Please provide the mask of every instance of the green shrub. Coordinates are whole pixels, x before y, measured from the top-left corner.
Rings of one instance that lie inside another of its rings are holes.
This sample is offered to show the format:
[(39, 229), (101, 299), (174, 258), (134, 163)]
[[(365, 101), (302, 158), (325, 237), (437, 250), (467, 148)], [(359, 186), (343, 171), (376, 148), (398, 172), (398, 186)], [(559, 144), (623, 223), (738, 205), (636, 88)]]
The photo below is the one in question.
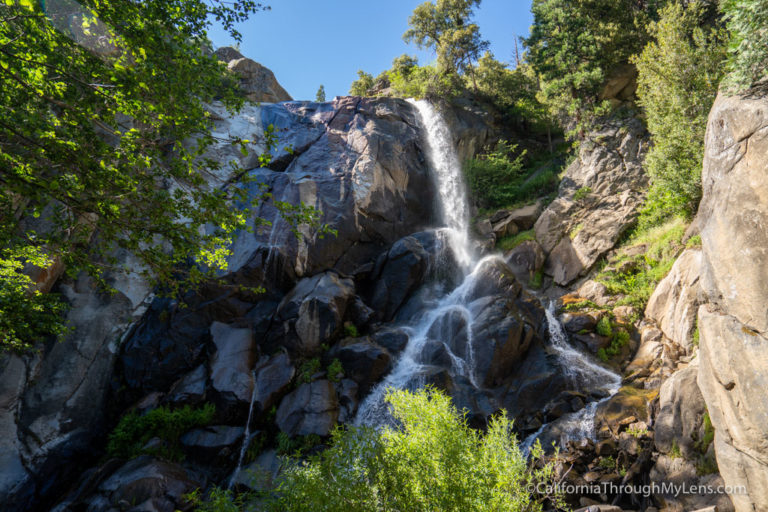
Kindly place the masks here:
[(227, 490), (214, 486), (210, 490), (204, 498), (199, 489), (184, 495), (184, 499), (194, 507), (195, 512), (241, 512), (245, 509), (249, 496), (246, 494), (241, 494), (235, 495), (232, 490)]
[(321, 365), (319, 358), (312, 358), (302, 363), (299, 369), (297, 383), (311, 383), (313, 375), (320, 371)]
[(606, 362), (620, 354), (622, 350), (628, 343), (630, 339), (629, 333), (624, 328), (619, 328), (611, 334), (611, 342), (608, 347), (599, 349), (598, 354), (598, 358)]
[(605, 315), (600, 318), (597, 324), (596, 329), (597, 334), (607, 337), (613, 335), (613, 329), (611, 321), (609, 315)]
[(518, 188), (523, 177), (523, 159), (525, 151), (513, 157), (517, 150), (517, 146), (501, 140), (496, 149), (486, 154), (469, 160), (465, 168), (465, 174), (470, 191), (477, 204), (482, 208), (491, 208), (504, 206), (512, 204), (518, 199)]
[(357, 328), (354, 324), (348, 322), (344, 324), (344, 327), (345, 335), (349, 337), (356, 338), (360, 336), (359, 332)]
[[(644, 309), (650, 297), (658, 284), (667, 274), (672, 267), (677, 257), (683, 248), (681, 241), (687, 227), (686, 221), (678, 217), (669, 220), (662, 225), (651, 227), (638, 227), (622, 246), (617, 250), (620, 255), (623, 249), (640, 245), (646, 245), (645, 254), (639, 258), (636, 269), (628, 273), (620, 273), (614, 270), (604, 270), (597, 274), (596, 280), (605, 284), (609, 292), (614, 295), (621, 295), (625, 297), (618, 301), (617, 305), (631, 305), (640, 310)], [(609, 263), (616, 264), (624, 260), (620, 258)]]
[[(35, 342), (43, 341), (49, 336), (58, 337), (66, 332), (63, 317), (65, 306), (59, 299), (58, 294), (43, 293), (35, 289), (35, 283), (23, 271), (26, 264), (32, 264), (43, 269), (54, 263), (41, 248), (28, 245), (0, 250), (0, 358), (5, 350), (20, 353), (30, 350)], [(0, 234), (0, 246), (5, 245), (4, 235)]]
[(543, 281), (544, 276), (542, 271), (538, 270), (530, 277), (528, 285), (530, 289), (537, 290), (542, 287)]
[[(150, 411), (143, 415), (139, 415), (136, 411), (132, 411), (123, 416), (116, 427), (109, 436), (107, 451), (110, 457), (130, 459), (145, 453), (149, 453), (172, 460), (181, 460), (183, 456), (178, 442), (181, 435), (192, 428), (204, 426), (210, 424), (215, 414), (215, 407), (210, 403), (198, 409), (187, 406), (173, 410), (165, 406)], [(163, 446), (151, 452), (143, 449), (149, 440), (156, 437), (164, 441)]]
[(671, 448), (669, 453), (668, 456), (673, 459), (677, 459), (682, 457), (682, 454), (678, 443), (676, 439), (673, 439)]
[(686, 247), (689, 248), (697, 247), (701, 247), (702, 243), (701, 236), (699, 235), (695, 235), (691, 237), (690, 237), (686, 244)]
[(578, 202), (581, 201), (587, 197), (592, 193), (592, 189), (589, 187), (580, 187), (574, 194), (573, 199)]
[(298, 457), (312, 448), (320, 444), (321, 440), (320, 436), (313, 434), (292, 438), (286, 433), (281, 431), (277, 434), (276, 441), (276, 450), (279, 455), (285, 455)]
[(350, 95), (355, 96), (360, 96), (364, 97), (368, 95), (374, 84), (373, 77), (371, 74), (367, 73), (362, 70), (357, 70), (358, 79), (354, 81), (351, 85), (350, 90)]
[(612, 470), (616, 468), (616, 460), (611, 456), (608, 456), (600, 458), (598, 465), (602, 468)]
[(714, 440), (715, 431), (714, 430), (709, 413), (707, 411), (703, 417), (703, 433), (702, 438), (695, 443), (695, 448), (703, 455), (708, 451), (709, 447)]
[[(302, 462), (296, 461), (287, 468), (275, 493), (268, 505), (269, 510), (290, 511), (361, 511), (406, 510), (410, 512), (443, 511), (542, 510), (542, 496), (529, 492), (538, 482), (551, 483), (555, 475), (555, 463), (543, 463), (541, 446), (537, 444), (532, 451), (532, 461), (528, 462), (517, 446), (511, 421), (503, 414), (492, 419), (485, 433), (469, 428), (464, 414), (457, 411), (445, 394), (431, 388), (414, 394), (407, 391), (390, 391), (387, 398), (400, 428), (335, 430), (331, 448)], [(564, 505), (560, 496), (552, 495), (556, 507)]]
[(627, 429), (627, 433), (632, 436), (636, 438), (641, 438), (649, 434), (649, 429), (645, 428), (638, 429), (634, 427), (631, 427)]
[(328, 365), (327, 369), (327, 373), (328, 379), (332, 382), (338, 382), (342, 379), (344, 375), (344, 371), (343, 367), (341, 363), (338, 359), (334, 358), (332, 362)]

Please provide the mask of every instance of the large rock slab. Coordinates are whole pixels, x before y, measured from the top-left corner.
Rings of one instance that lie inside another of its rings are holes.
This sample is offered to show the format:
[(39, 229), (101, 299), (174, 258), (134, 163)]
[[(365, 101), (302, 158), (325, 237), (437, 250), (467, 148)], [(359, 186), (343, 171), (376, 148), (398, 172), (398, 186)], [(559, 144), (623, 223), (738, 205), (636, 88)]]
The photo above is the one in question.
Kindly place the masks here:
[(693, 335), (696, 328), (696, 320), (699, 306), (704, 300), (700, 284), (703, 254), (699, 249), (687, 249), (680, 255), (667, 276), (658, 284), (648, 302), (645, 312), (645, 316), (655, 321), (664, 334), (671, 340), (687, 350), (692, 351)]
[(695, 460), (699, 454), (696, 442), (704, 437), (703, 424), (703, 419), (706, 412), (706, 405), (697, 383), (698, 365), (692, 365), (676, 372), (664, 382), (660, 390), (659, 403), (659, 411), (656, 419), (654, 441), (658, 451), (667, 454), (677, 445), (682, 456), (690, 460)]
[(365, 396), (371, 388), (377, 381), (392, 369), (392, 357), (386, 349), (366, 339), (349, 339), (334, 347), (328, 354), (328, 358), (337, 358), (342, 365), (346, 377), (356, 382), (361, 396)]
[(398, 310), (414, 291), (424, 284), (427, 279), (437, 277), (441, 272), (450, 274), (455, 262), (445, 232), (432, 230), (407, 236), (399, 240), (384, 254), (378, 258), (370, 279), (374, 283), (370, 297), (370, 303), (379, 318), (386, 321), (391, 320)]
[(768, 402), (763, 391), (768, 388), (768, 339), (745, 326), (735, 317), (709, 310), (708, 306), (701, 306), (699, 310), (700, 346), (700, 370), (698, 376), (698, 383), (706, 402), (715, 432), (715, 446), (719, 470), (726, 483), (731, 486), (743, 486), (746, 492), (732, 494), (731, 498), (737, 511), (768, 510), (768, 431), (765, 427), (768, 423)]
[(745, 324), (761, 332), (768, 332), (768, 286), (768, 229), (768, 181), (766, 155), (768, 151), (768, 95), (759, 93), (742, 98), (719, 97), (711, 111), (706, 138), (705, 157), (702, 175), (703, 195), (697, 223), (700, 230), (707, 268), (704, 285), (710, 299)]
[[(245, 265), (259, 248), (281, 248), (299, 277), (333, 268), (350, 275), (361, 264), (374, 258), (398, 239), (433, 225), (437, 214), (434, 188), (425, 154), (418, 114), (414, 106), (401, 99), (344, 97), (328, 103), (294, 102), (250, 107), (238, 116), (229, 116), (220, 110), (216, 130), (250, 140), (262, 140), (263, 129), (272, 124), (277, 140), (270, 168), (251, 170), (253, 181), (249, 187), (255, 197), (261, 197), (265, 187), (273, 195), (252, 213), (271, 222), (271, 227), (252, 225), (254, 232), (238, 235), (230, 263), (231, 272), (235, 272)], [(299, 229), (305, 236), (298, 240), (276, 206), (278, 202), (312, 205), (320, 212), (320, 220), (338, 231), (337, 235), (319, 238), (305, 226)], [(239, 162), (246, 169), (256, 168), (257, 162), (242, 162), (223, 144), (214, 151)], [(254, 146), (255, 155), (264, 147)], [(242, 122), (246, 115), (253, 121)]]
[(93, 494), (76, 504), (89, 512), (126, 510), (141, 511), (170, 511), (183, 508), (188, 504), (183, 495), (205, 485), (205, 478), (176, 464), (152, 458), (148, 456), (142, 456), (127, 463), (101, 482)]
[(286, 353), (282, 352), (271, 357), (263, 356), (258, 362), (254, 371), (255, 377), (255, 387), (253, 399), (253, 404), (256, 409), (262, 412), (268, 411), (279, 402), (279, 401), (288, 391), (296, 371), (290, 360), (289, 356)]
[[(3, 355), (0, 361), (0, 474), (0, 500), (4, 508), (12, 512), (30, 510), (67, 484), (67, 480), (89, 460), (93, 440), (105, 431), (105, 407), (118, 347), (127, 330), (145, 312), (150, 289), (148, 282), (131, 273), (105, 276), (117, 292), (111, 295), (99, 293), (96, 283), (84, 275), (75, 280), (60, 283), (59, 290), (70, 305), (66, 320), (72, 330), (62, 341), (41, 348), (41, 354), (20, 359), (15, 356)], [(134, 262), (126, 256), (119, 256), (128, 265)]]
[(694, 359), (689, 366), (676, 372), (663, 383), (659, 397), (659, 407), (654, 430), (654, 443), (660, 455), (650, 473), (651, 482), (657, 485), (656, 499), (667, 507), (685, 510), (696, 510), (710, 506), (717, 506), (720, 511), (734, 510), (731, 501), (725, 493), (679, 493), (663, 492), (665, 486), (673, 485), (702, 488), (710, 485), (714, 490), (724, 483), (718, 472), (703, 474), (699, 468), (705, 460), (710, 461), (714, 456), (714, 445), (705, 445), (706, 426), (704, 418), (707, 411), (705, 402), (697, 384), (698, 366), (698, 359)]
[(216, 350), (210, 361), (210, 375), (212, 387), (221, 397), (225, 402), (232, 403), (249, 404), (252, 396), (254, 381), (251, 370), (255, 357), (255, 342), (252, 330), (248, 328), (241, 328), (217, 322), (211, 326), (211, 334)]
[(251, 59), (245, 57), (232, 47), (218, 48), (215, 53), (240, 80), (240, 88), (250, 101), (272, 103), (292, 100), (291, 97), (279, 83), (272, 71)]
[(581, 147), (578, 159), (569, 166), (561, 183), (558, 196), (544, 211), (534, 225), (537, 241), (549, 256), (545, 271), (554, 277), (557, 284), (565, 287), (591, 268), (598, 259), (612, 249), (620, 237), (634, 222), (645, 195), (648, 179), (643, 168), (643, 161), (649, 145), (648, 135), (639, 119), (625, 121), (614, 121), (601, 130), (591, 134)]

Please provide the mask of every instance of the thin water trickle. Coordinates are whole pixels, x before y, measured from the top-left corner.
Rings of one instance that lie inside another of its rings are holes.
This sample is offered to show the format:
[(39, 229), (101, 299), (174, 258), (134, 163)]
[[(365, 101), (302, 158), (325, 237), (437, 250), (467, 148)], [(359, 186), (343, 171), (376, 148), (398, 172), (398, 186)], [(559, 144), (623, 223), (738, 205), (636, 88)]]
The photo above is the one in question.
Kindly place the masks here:
[(253, 413), (254, 405), (257, 394), (257, 383), (255, 371), (251, 373), (251, 375), (253, 382), (253, 386), (247, 419), (244, 430), (243, 439), (236, 468), (231, 477), (227, 487), (227, 488), (231, 490), (242, 468), (242, 464), (245, 458), (246, 453), (251, 440), (250, 427)]

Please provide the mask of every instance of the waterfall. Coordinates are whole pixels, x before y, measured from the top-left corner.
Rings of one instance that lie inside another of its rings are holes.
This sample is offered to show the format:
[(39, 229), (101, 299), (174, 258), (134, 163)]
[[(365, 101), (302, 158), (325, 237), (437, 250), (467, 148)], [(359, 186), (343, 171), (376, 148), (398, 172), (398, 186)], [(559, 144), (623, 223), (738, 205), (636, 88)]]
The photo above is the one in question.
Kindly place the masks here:
[[(430, 341), (442, 342), (451, 360), (454, 372), (467, 378), (475, 385), (474, 362), (474, 348), (472, 344), (472, 316), (466, 299), (482, 266), (499, 256), (487, 257), (477, 262), (470, 245), (469, 229), (470, 213), (461, 167), (448, 126), (430, 103), (424, 100), (409, 100), (419, 112), (422, 126), (426, 133), (426, 154), (438, 193), (444, 233), (461, 268), (462, 282), (455, 290), (427, 306), (414, 323), (406, 327), (410, 340), (391, 373), (373, 389), (360, 406), (355, 424), (378, 425), (390, 421), (384, 398), (388, 388), (407, 389), (416, 389), (422, 385), (421, 371), (424, 367), (421, 357), (424, 349)], [(461, 319), (466, 327), (465, 339), (456, 341), (452, 327), (456, 318)], [(440, 341), (429, 337), (436, 331), (440, 333)], [(460, 346), (464, 347), (463, 354), (456, 354)]]
[[(470, 211), (461, 168), (449, 128), (439, 114), (428, 102), (409, 100), (418, 110), (426, 137), (426, 154), (438, 193), (443, 226), (440, 230), (445, 235), (460, 265), (459, 285), (450, 292), (426, 297), (421, 311), (410, 324), (403, 326), (409, 337), (406, 347), (395, 364), (393, 371), (371, 391), (361, 403), (355, 421), (357, 425), (377, 426), (389, 423), (391, 419), (384, 399), (388, 388), (416, 390), (425, 384), (424, 371), (428, 365), (423, 359), (427, 348), (439, 342), (450, 358), (453, 374), (465, 377), (477, 388), (475, 369), (475, 351), (472, 328), (474, 318), (470, 302), (478, 278), (483, 275), (484, 266), (504, 260), (497, 254), (478, 259), (471, 247), (469, 232)], [(621, 377), (569, 345), (567, 333), (555, 316), (554, 304), (550, 303), (546, 309), (551, 349), (556, 353), (572, 389), (586, 389), (610, 396), (619, 389)], [(594, 433), (594, 415), (599, 402), (592, 402), (580, 411), (562, 417), (559, 421), (565, 432), (564, 439), (592, 437)], [(535, 437), (549, 429), (551, 424), (543, 427), (523, 443), (524, 448), (529, 447)]]
[(439, 195), (442, 220), (446, 228), (451, 246), (464, 270), (469, 268), (473, 260), (469, 237), (470, 209), (460, 163), (449, 128), (438, 112), (427, 100), (407, 100), (416, 107), (421, 117), (422, 125), (427, 134), (427, 158), (434, 176)]
[(574, 348), (570, 345), (564, 328), (555, 315), (555, 302), (550, 302), (546, 308), (546, 315), (551, 347), (555, 350), (570, 381), (571, 386), (599, 390), (609, 395), (616, 393), (621, 385), (621, 376), (596, 362), (589, 356)]

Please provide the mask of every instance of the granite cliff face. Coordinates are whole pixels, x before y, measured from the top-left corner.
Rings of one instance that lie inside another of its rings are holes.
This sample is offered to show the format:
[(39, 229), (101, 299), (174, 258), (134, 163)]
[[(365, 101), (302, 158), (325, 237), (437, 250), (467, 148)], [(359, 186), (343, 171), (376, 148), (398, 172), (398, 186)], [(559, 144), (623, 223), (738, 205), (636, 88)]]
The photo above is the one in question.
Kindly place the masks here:
[(763, 86), (742, 97), (719, 96), (711, 112), (708, 125), (703, 176), (703, 198), (697, 220), (703, 244), (702, 285), (706, 294), (706, 302), (698, 310), (701, 362), (698, 381), (715, 428), (715, 447), (720, 470), (727, 484), (744, 487), (747, 492), (730, 495), (738, 512), (768, 510), (768, 404), (765, 391), (768, 387), (768, 249), (768, 105), (768, 94)]
[(634, 222), (647, 190), (648, 180), (643, 167), (644, 156), (649, 144), (648, 134), (640, 121), (633, 118), (626, 121), (614, 121), (592, 134), (583, 142), (577, 159), (567, 168), (559, 189), (558, 197), (544, 210), (534, 226), (537, 241), (548, 256), (544, 269), (559, 286), (567, 286), (588, 272), (598, 259), (614, 248), (620, 237)]

